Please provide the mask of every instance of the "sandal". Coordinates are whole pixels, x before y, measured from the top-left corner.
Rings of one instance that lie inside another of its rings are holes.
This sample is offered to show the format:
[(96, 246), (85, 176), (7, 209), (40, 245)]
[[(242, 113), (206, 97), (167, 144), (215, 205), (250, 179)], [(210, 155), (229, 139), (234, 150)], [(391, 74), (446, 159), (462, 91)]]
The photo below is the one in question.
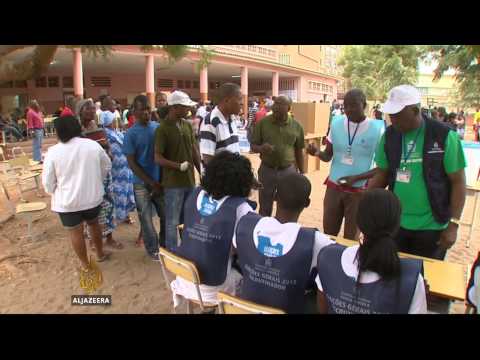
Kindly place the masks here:
[(109, 260), (109, 259), (112, 254), (112, 252), (105, 251), (103, 256), (99, 258), (97, 256), (97, 262), (103, 262), (107, 260)]
[(135, 221), (129, 217), (128, 216), (124, 222), (127, 224), (131, 224), (129, 225), (135, 224)]
[(120, 250), (124, 248), (123, 244), (112, 239), (112, 241), (110, 242), (106, 242), (106, 245), (112, 248)]

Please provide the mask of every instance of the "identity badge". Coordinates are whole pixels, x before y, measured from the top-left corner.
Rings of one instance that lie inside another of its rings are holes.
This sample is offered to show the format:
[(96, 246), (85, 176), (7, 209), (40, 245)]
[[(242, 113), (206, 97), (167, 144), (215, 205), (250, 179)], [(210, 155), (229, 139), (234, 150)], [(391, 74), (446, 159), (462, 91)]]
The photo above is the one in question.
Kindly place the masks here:
[(396, 181), (399, 182), (405, 183), (409, 183), (411, 178), (411, 171), (409, 170), (402, 170), (398, 169), (397, 172)]
[(343, 155), (342, 159), (342, 163), (346, 165), (353, 165), (354, 160), (353, 159), (352, 155), (350, 154), (347, 154)]

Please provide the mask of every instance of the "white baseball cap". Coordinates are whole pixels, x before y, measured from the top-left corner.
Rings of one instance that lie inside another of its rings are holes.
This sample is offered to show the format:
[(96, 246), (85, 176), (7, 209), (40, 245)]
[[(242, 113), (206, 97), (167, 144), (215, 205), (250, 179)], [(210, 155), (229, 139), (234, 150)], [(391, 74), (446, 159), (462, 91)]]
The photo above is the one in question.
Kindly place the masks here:
[(394, 114), (398, 113), (403, 110), (406, 106), (413, 105), (421, 103), (421, 97), (420, 93), (416, 87), (409, 85), (401, 85), (391, 89), (388, 94), (388, 98), (382, 108), (383, 112), (387, 114)]
[(168, 95), (167, 100), (168, 105), (181, 105), (190, 107), (196, 105), (197, 103), (191, 100), (189, 96), (185, 93), (181, 91), (174, 91), (174, 92)]

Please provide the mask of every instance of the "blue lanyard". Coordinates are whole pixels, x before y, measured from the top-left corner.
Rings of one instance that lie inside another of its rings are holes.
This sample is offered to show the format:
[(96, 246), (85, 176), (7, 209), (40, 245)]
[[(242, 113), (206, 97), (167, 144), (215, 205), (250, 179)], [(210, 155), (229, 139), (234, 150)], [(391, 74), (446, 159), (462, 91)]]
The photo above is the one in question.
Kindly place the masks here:
[(404, 167), (403, 167), (405, 170), (406, 164), (412, 153), (414, 148), (416, 147), (416, 142), (417, 144), (418, 137), (423, 127), (423, 121), (421, 126), (417, 131), (415, 137), (415, 138), (411, 147), (408, 152), (406, 152), (405, 145), (405, 138), (403, 134), (402, 137), (402, 152), (404, 156), (403, 163)]
[(348, 151), (351, 152), (351, 148), (356, 135), (359, 127), (360, 123), (357, 123), (357, 125), (354, 132), (353, 137), (350, 137), (350, 121), (347, 117), (348, 124), (347, 122), (348, 140)]

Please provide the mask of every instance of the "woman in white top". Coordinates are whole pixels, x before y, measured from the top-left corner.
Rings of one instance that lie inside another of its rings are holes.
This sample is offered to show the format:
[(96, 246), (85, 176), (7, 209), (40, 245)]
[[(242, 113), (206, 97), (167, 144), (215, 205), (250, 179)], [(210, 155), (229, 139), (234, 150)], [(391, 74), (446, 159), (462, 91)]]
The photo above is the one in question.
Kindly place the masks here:
[(112, 253), (103, 251), (102, 232), (98, 222), (98, 217), (103, 199), (104, 193), (103, 181), (111, 169), (111, 162), (108, 156), (99, 144), (92, 140), (80, 137), (82, 129), (78, 120), (72, 116), (64, 116), (56, 119), (54, 123), (59, 142), (48, 150), (44, 163), (42, 182), (46, 192), (52, 195), (51, 202), (52, 211), (59, 213), (60, 219), (64, 227), (69, 231), (72, 244), (82, 266), (81, 270), (87, 272), (90, 268), (82, 226), (84, 221), (88, 224), (96, 249), (97, 261), (101, 262), (107, 259)]
[(400, 226), (401, 205), (398, 199), (392, 192), (381, 189), (375, 189), (365, 193), (359, 203), (356, 219), (359, 228), (363, 235), (360, 245), (346, 248), (336, 244), (325, 247), (319, 253), (317, 266), (318, 274), (316, 281), (319, 292), (317, 294), (320, 313), (355, 314), (396, 313), (427, 313), (425, 284), (421, 273), (423, 268), (421, 260), (411, 259), (400, 259), (393, 239)]

